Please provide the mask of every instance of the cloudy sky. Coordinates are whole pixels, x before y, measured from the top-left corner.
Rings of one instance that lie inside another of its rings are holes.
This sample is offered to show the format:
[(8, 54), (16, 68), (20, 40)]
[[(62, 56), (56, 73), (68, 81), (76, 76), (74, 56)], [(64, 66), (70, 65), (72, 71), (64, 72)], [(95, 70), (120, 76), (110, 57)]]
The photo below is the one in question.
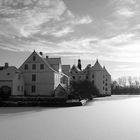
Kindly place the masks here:
[(4, 65), (4, 62), (8, 62), (12, 65), (19, 67), (30, 54), (33, 50), (40, 51), (44, 52), (44, 54), (57, 57), (61, 55), (63, 64), (76, 64), (79, 57), (82, 60), (83, 68), (89, 63), (94, 64), (96, 59), (98, 58), (101, 64), (106, 66), (106, 67), (111, 74), (113, 78), (126, 75), (139, 76), (140, 74), (140, 0), (0, 0), (0, 65)]

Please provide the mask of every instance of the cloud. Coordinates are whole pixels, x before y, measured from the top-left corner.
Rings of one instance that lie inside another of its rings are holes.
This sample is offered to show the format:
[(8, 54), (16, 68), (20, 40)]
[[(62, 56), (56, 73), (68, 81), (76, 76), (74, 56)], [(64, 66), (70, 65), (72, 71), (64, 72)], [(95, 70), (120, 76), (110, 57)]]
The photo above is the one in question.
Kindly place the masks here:
[(93, 20), (90, 16), (86, 16), (78, 19), (73, 20), (72, 23), (72, 24), (76, 25), (81, 24), (89, 24), (93, 22)]
[(115, 46), (121, 44), (125, 44), (126, 42), (126, 44), (131, 42), (133, 38), (134, 36), (135, 38), (135, 34), (131, 33), (123, 33), (125, 34), (120, 34), (113, 37), (106, 39), (104, 39), (100, 42), (102, 42), (102, 44), (110, 45), (114, 46), (115, 44)]
[[(62, 0), (12, 0), (0, 0), (0, 20), (1, 18), (0, 27), (1, 28), (5, 27), (4, 26), (8, 27), (0, 31), (6, 34), (12, 34), (12, 33), (22, 37), (27, 37), (31, 36), (35, 34), (40, 34), (38, 33), (45, 34), (54, 35), (55, 37), (59, 37), (67, 34), (74, 31), (74, 26), (81, 24), (88, 24), (92, 22), (92, 20), (89, 16), (78, 18), (80, 17), (76, 16), (70, 11)], [(10, 29), (11, 31), (12, 32), (7, 33), (7, 29), (8, 28), (12, 28)]]
[(135, 12), (127, 8), (122, 8), (118, 9), (115, 13), (117, 17), (118, 15), (120, 18), (120, 16), (124, 17), (129, 18), (134, 16)]
[(0, 5), (0, 17), (3, 22), (3, 27), (4, 25), (4, 21), (7, 25), (9, 22), (9, 26), (12, 28), (22, 36), (27, 37), (33, 34), (38, 33), (41, 29), (40, 30), (40, 25), (50, 22), (52, 20), (59, 20), (60, 16), (64, 13), (67, 8), (63, 1), (59, 0), (47, 0), (31, 1), (27, 3), (27, 1), (23, 0), (15, 1), (17, 0), (12, 0), (10, 1), (5, 1), (5, 3)]
[(54, 36), (57, 37), (61, 37), (68, 34), (72, 32), (74, 32), (73, 28), (69, 26), (65, 27), (58, 31), (50, 33)]

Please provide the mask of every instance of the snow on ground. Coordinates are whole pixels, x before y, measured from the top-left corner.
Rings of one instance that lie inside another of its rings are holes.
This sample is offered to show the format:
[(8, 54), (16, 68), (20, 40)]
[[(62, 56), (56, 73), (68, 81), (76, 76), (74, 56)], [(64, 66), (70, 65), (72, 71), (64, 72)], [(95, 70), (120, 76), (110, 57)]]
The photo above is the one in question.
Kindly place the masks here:
[(140, 96), (112, 96), (110, 97), (98, 98), (94, 100), (85, 106), (76, 107), (54, 108), (46, 108), (48, 107), (40, 108), (24, 108), (20, 107), (14, 108), (12, 107), (0, 108), (0, 140), (140, 140)]

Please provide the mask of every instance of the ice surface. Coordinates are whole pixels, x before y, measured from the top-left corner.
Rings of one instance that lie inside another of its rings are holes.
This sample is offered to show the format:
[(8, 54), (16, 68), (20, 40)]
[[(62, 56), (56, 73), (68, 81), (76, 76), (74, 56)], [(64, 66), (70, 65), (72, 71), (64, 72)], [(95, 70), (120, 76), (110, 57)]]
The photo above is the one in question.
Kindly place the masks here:
[(90, 102), (88, 105), (79, 107), (54, 108), (46, 108), (48, 107), (40, 108), (21, 108), (23, 107), (16, 108), (8, 107), (4, 108), (0, 108), (0, 140), (140, 140), (140, 96), (114, 96), (110, 97), (107, 97), (94, 99), (94, 101)]

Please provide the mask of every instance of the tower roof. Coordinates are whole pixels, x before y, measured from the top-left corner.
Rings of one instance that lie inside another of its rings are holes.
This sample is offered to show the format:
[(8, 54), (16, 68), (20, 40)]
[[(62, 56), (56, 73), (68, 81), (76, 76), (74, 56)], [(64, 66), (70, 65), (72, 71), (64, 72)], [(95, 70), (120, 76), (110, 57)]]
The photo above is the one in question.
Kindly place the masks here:
[(104, 65), (103, 69), (105, 73), (105, 74), (110, 76), (109, 72), (108, 72), (105, 67)]
[(102, 71), (103, 69), (99, 62), (98, 63), (98, 59), (97, 59), (93, 67), (92, 66), (93, 70), (95, 70)]

